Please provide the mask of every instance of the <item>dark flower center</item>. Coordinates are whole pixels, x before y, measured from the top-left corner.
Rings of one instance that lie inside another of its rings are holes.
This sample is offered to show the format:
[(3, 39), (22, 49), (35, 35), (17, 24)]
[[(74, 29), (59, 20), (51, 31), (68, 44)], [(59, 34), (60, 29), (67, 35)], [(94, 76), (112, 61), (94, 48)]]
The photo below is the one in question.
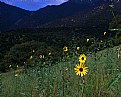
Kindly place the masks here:
[(84, 60), (84, 57), (82, 57), (82, 60)]
[(83, 68), (81, 68), (78, 70), (82, 72), (83, 70)]

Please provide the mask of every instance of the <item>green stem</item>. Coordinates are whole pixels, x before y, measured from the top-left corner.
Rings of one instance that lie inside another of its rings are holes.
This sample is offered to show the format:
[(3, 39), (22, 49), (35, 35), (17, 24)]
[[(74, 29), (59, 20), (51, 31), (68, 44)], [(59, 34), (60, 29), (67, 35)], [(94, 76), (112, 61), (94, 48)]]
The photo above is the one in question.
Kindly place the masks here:
[(64, 97), (64, 93), (65, 95), (64, 90), (64, 72), (62, 68), (62, 73), (63, 85), (63, 97)]
[(0, 71), (0, 96), (2, 96), (1, 92), (2, 94), (2, 75)]
[(85, 81), (84, 83), (84, 78), (82, 78), (82, 83), (83, 83), (82, 87), (82, 91), (81, 95), (82, 93), (81, 97), (85, 96), (84, 95), (84, 85)]
[(80, 82), (79, 84), (80, 80), (80, 76), (79, 75), (78, 84), (78, 97), (80, 97), (79, 90), (80, 84), (79, 86)]

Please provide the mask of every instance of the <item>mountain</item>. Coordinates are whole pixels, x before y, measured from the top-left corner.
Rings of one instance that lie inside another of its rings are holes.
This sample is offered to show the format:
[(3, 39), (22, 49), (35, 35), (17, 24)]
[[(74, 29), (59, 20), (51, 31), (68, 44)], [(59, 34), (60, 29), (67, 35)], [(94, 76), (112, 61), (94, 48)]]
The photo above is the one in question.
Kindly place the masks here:
[[(70, 16), (77, 14), (79, 12), (83, 12), (81, 11), (87, 12), (87, 10), (91, 10), (96, 7), (101, 5), (101, 4), (106, 2), (107, 1), (93, 0), (94, 1), (86, 0), (71, 0), (69, 1), (64, 3), (58, 6), (48, 6), (39, 10), (38, 10), (31, 15), (31, 16), (24, 19), (19, 24), (24, 27), (39, 27), (44, 24), (52, 21), (56, 21), (56, 20), (64, 18)], [(98, 2), (99, 1), (101, 2)], [(27, 21), (24, 21), (25, 20)]]
[(17, 21), (18, 23), (21, 19), (30, 14), (30, 12), (19, 8), (17, 7), (6, 4), (0, 1), (0, 30), (11, 29), (13, 25), (17, 24)]
[[(91, 26), (96, 27), (94, 26), (101, 27), (105, 27), (105, 25), (107, 26), (112, 19), (113, 18), (112, 11), (113, 9), (114, 14), (121, 14), (121, 1), (119, 0), (109, 1), (111, 0), (69, 0), (69, 1), (57, 6), (58, 5), (47, 6), (44, 8), (40, 9), (36, 11), (30, 12), (19, 8), (4, 4), (0, 2), (1, 15), (2, 19), (2, 24), (0, 27), (0, 29), (7, 30), (5, 29), (21, 28), (46, 27), (93, 27)], [(112, 3), (114, 4), (114, 8), (112, 8), (108, 5), (112, 5)], [(5, 11), (3, 10), (7, 10), (7, 12)], [(2, 4), (2, 8), (1, 6)], [(9, 17), (8, 15), (9, 13)]]
[[(82, 12), (82, 10), (73, 15), (65, 17), (66, 18), (62, 18), (51, 22), (49, 22), (45, 24), (41, 25), (41, 27), (77, 27), (86, 28), (84, 29), (89, 28), (93, 28), (91, 27), (98, 28), (106, 28), (107, 26), (107, 29), (110, 22), (111, 22), (113, 18), (115, 18), (116, 15), (121, 15), (121, 1), (117, 2), (110, 3), (112, 2), (104, 2), (99, 4), (101, 5), (97, 5), (95, 6), (90, 8), (89, 6), (90, 9), (84, 9)], [(112, 5), (113, 7), (113, 8), (111, 7)]]

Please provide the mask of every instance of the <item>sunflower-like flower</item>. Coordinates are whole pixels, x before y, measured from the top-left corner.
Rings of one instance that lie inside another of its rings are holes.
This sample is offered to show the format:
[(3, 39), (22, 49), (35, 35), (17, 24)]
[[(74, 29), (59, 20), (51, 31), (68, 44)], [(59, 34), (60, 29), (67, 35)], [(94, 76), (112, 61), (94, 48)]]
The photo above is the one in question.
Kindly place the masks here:
[(35, 51), (36, 50), (32, 50), (33, 54)]
[(51, 55), (51, 52), (49, 52), (48, 55)]
[(106, 35), (106, 32), (104, 32), (104, 35)]
[(9, 65), (9, 68), (13, 67), (11, 66), (13, 65)]
[(20, 73), (20, 70), (17, 70), (14, 72), (19, 73)]
[(33, 57), (34, 56), (30, 56), (30, 61)]
[(16, 77), (20, 75), (19, 74), (15, 74)]
[(66, 72), (68, 69), (66, 66), (65, 68)]
[(76, 75), (80, 75), (79, 76), (81, 75), (81, 77), (84, 75), (86, 75), (88, 71), (88, 67), (86, 67), (81, 63), (74, 68), (74, 69), (76, 73)]
[(100, 40), (101, 43), (104, 41)]
[(16, 67), (18, 68), (20, 66), (17, 65)]
[(47, 62), (43, 62), (44, 66), (46, 63)]
[(68, 47), (64, 46), (63, 51), (66, 52), (68, 51)]
[(80, 50), (80, 47), (77, 47), (77, 50)]
[(87, 37), (87, 42), (89, 42), (89, 39)]
[(44, 55), (40, 55), (39, 57), (40, 59), (44, 58)]
[(81, 54), (79, 58), (79, 62), (81, 63), (85, 63), (85, 62), (87, 58), (85, 55), (86, 54)]

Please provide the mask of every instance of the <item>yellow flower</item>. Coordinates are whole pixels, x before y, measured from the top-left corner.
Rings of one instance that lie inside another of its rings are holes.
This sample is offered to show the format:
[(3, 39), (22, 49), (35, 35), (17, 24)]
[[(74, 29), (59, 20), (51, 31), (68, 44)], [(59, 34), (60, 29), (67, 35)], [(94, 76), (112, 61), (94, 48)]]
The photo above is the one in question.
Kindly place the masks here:
[(17, 64), (17, 69), (19, 67)]
[(16, 77), (20, 75), (19, 74), (15, 74)]
[(89, 39), (87, 37), (87, 42), (89, 42)]
[(81, 77), (84, 75), (86, 75), (88, 71), (88, 68), (87, 70), (88, 67), (86, 67), (81, 63), (74, 68), (74, 69), (76, 73), (76, 75), (80, 75), (79, 76), (81, 75)]
[(9, 65), (9, 68), (11, 68), (11, 65)]
[(86, 54), (81, 54), (79, 58), (79, 62), (81, 63), (85, 63), (85, 62), (87, 58), (85, 55)]
[(43, 64), (46, 64), (46, 62), (43, 62)]
[(17, 73), (18, 73), (21, 71), (19, 70), (14, 71)]
[(80, 50), (80, 47), (77, 47), (77, 50)]
[(104, 35), (106, 35), (106, 32), (104, 32)]
[(35, 51), (36, 50), (32, 50), (33, 54)]
[(44, 54), (43, 57), (44, 59)]
[(68, 51), (68, 47), (64, 46), (63, 50), (65, 51), (63, 52), (67, 52)]
[(42, 55), (40, 55), (39, 58), (42, 58)]
[(48, 54), (51, 55), (51, 53)]
[(100, 40), (101, 43), (104, 41)]
[(66, 66), (65, 70), (67, 71), (68, 69)]
[(34, 57), (30, 56), (30, 60)]
[(39, 58), (42, 58), (40, 59), (44, 58), (44, 55), (40, 55)]

